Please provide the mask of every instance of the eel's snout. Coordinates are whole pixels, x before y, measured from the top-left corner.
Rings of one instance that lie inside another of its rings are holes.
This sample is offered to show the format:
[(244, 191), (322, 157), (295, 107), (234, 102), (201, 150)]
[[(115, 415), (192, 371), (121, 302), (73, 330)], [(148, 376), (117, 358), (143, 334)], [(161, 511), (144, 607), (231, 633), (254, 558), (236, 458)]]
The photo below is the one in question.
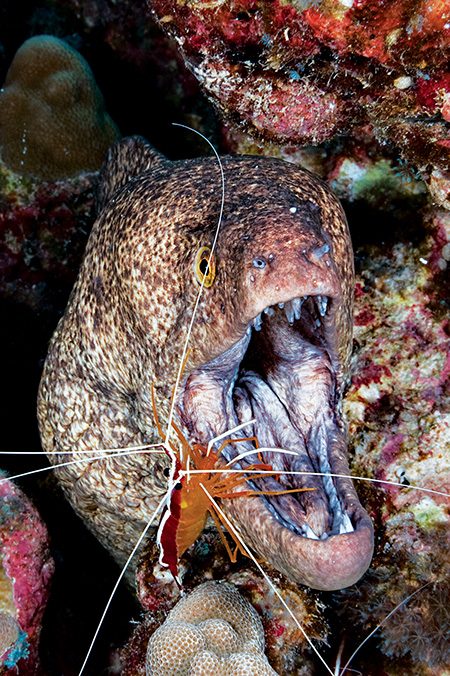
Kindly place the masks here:
[(245, 309), (245, 322), (249, 321), (260, 313), (268, 306), (287, 302), (296, 297), (311, 295), (319, 295), (337, 299), (341, 294), (341, 285), (338, 273), (331, 257), (329, 244), (315, 239), (312, 243), (294, 244), (291, 239), (284, 240), (275, 247), (267, 247), (261, 252), (257, 249), (248, 267), (245, 281), (247, 302)]

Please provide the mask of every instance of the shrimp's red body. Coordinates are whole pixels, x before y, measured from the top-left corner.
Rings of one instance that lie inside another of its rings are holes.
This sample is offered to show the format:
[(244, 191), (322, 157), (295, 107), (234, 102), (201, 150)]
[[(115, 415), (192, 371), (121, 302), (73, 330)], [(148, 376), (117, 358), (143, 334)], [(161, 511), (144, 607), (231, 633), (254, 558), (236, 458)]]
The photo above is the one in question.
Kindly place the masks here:
[[(209, 513), (213, 519), (223, 540), (231, 559), (235, 562), (237, 552), (241, 547), (232, 534), (237, 548), (233, 553), (223, 535), (221, 525), (222, 519), (204, 488), (212, 497), (220, 499), (241, 497), (260, 493), (252, 490), (233, 493), (233, 489), (240, 485), (245, 484), (247, 479), (241, 475), (227, 475), (225, 469), (223, 473), (211, 473), (211, 470), (220, 469), (219, 456), (225, 444), (251, 440), (249, 438), (226, 441), (217, 452), (211, 450), (209, 455), (205, 446), (195, 444), (190, 447), (177, 428), (177, 434), (184, 440), (185, 462), (181, 463), (177, 457), (174, 474), (171, 482), (172, 488), (168, 497), (166, 509), (162, 517), (158, 533), (158, 542), (160, 549), (160, 563), (168, 567), (174, 577), (178, 581), (178, 561), (184, 553), (197, 539), (203, 531)], [(272, 466), (261, 463), (247, 468), (270, 472)], [(202, 474), (192, 474), (190, 470), (200, 470)]]

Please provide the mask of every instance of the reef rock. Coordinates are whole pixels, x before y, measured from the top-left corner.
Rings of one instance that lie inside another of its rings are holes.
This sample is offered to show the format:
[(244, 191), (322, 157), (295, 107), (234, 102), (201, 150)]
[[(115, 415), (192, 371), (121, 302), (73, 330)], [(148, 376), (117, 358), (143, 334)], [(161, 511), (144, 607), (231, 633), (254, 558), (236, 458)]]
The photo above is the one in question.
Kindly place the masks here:
[[(426, 229), (413, 245), (410, 241), (372, 245), (366, 248), (364, 259), (356, 252), (360, 268), (356, 283), (355, 344), (352, 384), (345, 401), (353, 453), (353, 474), (400, 485), (360, 483), (359, 490), (375, 521), (378, 544), (370, 570), (360, 584), (336, 595), (336, 609), (346, 625), (351, 624), (360, 639), (384, 619), (394, 607), (425, 584), (429, 584), (390, 617), (379, 631), (378, 646), (386, 658), (384, 669), (387, 674), (440, 674), (450, 667), (450, 652), (446, 638), (450, 629), (448, 606), (449, 551), (450, 435), (450, 346), (447, 293), (450, 228), (450, 213), (441, 210), (425, 217)], [(372, 673), (367, 664), (358, 664), (364, 673)]]
[(449, 50), (448, 31), (450, 12), (443, 0), (413, 3), (407, 0), (384, 4), (352, 1), (339, 2), (283, 0), (267, 3), (251, 0), (177, 3), (173, 0), (152, 0), (150, 5), (162, 28), (179, 45), (186, 63), (225, 118), (228, 126), (244, 129), (253, 138), (258, 137), (280, 144), (317, 144), (338, 139), (342, 145), (342, 137), (360, 135), (386, 153), (386, 144), (429, 179), (432, 172), (448, 172), (450, 140), (448, 133), (450, 88), (450, 75), (447, 70)]

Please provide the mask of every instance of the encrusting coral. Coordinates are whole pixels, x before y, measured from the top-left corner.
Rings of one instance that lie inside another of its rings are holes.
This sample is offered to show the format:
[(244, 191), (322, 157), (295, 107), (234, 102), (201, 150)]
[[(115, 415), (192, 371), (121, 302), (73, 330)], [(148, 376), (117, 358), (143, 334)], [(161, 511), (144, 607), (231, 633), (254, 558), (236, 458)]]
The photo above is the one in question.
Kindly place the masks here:
[(82, 56), (65, 42), (52, 36), (40, 35), (27, 40), (18, 51), (10, 67), (3, 87), (0, 91), (0, 154), (5, 163), (15, 171), (45, 180), (52, 180), (75, 175), (83, 171), (95, 170), (100, 167), (107, 149), (119, 136), (118, 129), (104, 109), (104, 102), (91, 70)]
[(146, 670), (147, 676), (169, 676), (174, 675), (205, 676), (213, 673), (219, 676), (273, 676), (277, 673), (270, 666), (264, 654), (264, 635), (262, 623), (257, 613), (231, 584), (211, 581), (198, 586), (193, 592), (181, 599), (169, 614), (165, 622), (152, 635), (148, 644)]

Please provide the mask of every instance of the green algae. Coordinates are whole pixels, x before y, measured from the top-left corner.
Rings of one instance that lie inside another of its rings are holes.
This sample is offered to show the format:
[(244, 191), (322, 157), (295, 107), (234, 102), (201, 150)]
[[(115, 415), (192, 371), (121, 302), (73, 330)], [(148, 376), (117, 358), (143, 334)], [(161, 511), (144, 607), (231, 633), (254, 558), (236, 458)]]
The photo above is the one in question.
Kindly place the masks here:
[(33, 191), (35, 184), (32, 178), (18, 174), (7, 167), (0, 158), (0, 194), (8, 196), (14, 196), (19, 201), (27, 199)]
[[(348, 157), (342, 163), (338, 176), (332, 183), (332, 187), (341, 197), (346, 197), (352, 201), (364, 201), (372, 207), (378, 207), (382, 204), (409, 198), (419, 199), (426, 194), (426, 188), (423, 182), (413, 179), (411, 175), (395, 166), (388, 160), (382, 159), (372, 163), (361, 163)], [(346, 188), (342, 195), (342, 185)]]
[(444, 507), (435, 503), (431, 498), (425, 497), (418, 503), (412, 506), (411, 509), (418, 525), (424, 530), (428, 530), (433, 529), (447, 523), (448, 519)]

